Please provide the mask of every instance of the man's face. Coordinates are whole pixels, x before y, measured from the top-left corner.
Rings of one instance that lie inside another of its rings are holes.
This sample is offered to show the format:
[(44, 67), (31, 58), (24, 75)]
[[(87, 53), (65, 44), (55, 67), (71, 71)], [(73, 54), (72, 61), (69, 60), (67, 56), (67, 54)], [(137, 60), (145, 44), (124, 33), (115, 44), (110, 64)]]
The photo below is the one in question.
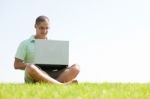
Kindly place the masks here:
[(36, 37), (40, 39), (45, 39), (48, 33), (49, 26), (49, 22), (47, 21), (43, 21), (45, 22), (40, 22), (39, 24), (35, 25), (36, 31)]

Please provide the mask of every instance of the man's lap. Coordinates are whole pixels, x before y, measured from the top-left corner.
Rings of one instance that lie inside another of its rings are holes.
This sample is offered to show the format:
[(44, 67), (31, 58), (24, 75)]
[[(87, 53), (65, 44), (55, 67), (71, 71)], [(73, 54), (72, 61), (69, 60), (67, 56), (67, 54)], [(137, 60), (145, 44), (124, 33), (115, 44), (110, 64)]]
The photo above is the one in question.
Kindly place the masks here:
[[(37, 67), (44, 73), (45, 73), (51, 77), (55, 79), (57, 79), (61, 73), (62, 73), (67, 69), (69, 68), (65, 68), (60, 70), (54, 70), (48, 69), (42, 70), (38, 65)], [(25, 69), (25, 74), (24, 79), (26, 83), (35, 83), (39, 81), (34, 80), (27, 72)]]

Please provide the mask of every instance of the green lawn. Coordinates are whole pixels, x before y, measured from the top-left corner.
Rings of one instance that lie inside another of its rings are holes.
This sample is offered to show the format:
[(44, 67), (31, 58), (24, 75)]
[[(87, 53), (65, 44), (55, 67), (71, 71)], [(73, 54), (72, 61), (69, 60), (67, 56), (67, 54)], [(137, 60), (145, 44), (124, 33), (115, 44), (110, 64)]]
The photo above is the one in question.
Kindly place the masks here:
[(150, 83), (81, 83), (77, 85), (68, 85), (64, 86), (60, 85), (42, 84), (2, 84), (1, 82), (0, 87), (0, 99), (150, 99)]

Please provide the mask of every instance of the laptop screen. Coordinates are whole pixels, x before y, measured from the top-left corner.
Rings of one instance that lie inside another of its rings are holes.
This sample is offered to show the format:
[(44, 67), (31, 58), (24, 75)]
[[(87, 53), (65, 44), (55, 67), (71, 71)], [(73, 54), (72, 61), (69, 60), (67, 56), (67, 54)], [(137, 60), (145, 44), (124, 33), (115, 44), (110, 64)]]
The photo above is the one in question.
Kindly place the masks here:
[(36, 40), (35, 41), (35, 51), (34, 64), (49, 65), (67, 65), (68, 67), (69, 59), (69, 41), (55, 40), (44, 40), (38, 39)]

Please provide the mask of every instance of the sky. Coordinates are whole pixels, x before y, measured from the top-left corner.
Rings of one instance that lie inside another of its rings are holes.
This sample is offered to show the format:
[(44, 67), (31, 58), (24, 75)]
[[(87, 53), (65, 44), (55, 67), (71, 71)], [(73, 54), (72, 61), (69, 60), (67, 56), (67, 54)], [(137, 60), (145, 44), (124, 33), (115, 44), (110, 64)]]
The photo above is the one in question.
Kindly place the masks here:
[(0, 32), (1, 36), (0, 37), (1, 42), (0, 43), (0, 83), (20, 83), (24, 82), (24, 71), (20, 70), (15, 70), (13, 66), (14, 59), (17, 48), (19, 44), (22, 40), (26, 39), (35, 34), (34, 23), (36, 18), (40, 15), (47, 15), (50, 19), (50, 28), (48, 36), (50, 39), (65, 40), (69, 40), (70, 42), (69, 65), (76, 63), (80, 65), (81, 70), (77, 78), (81, 82), (141, 82), (141, 83), (150, 81), (149, 75), (150, 75), (150, 22), (150, 0), (0, 0), (0, 23), (1, 21), (0, 28), (1, 26)]

